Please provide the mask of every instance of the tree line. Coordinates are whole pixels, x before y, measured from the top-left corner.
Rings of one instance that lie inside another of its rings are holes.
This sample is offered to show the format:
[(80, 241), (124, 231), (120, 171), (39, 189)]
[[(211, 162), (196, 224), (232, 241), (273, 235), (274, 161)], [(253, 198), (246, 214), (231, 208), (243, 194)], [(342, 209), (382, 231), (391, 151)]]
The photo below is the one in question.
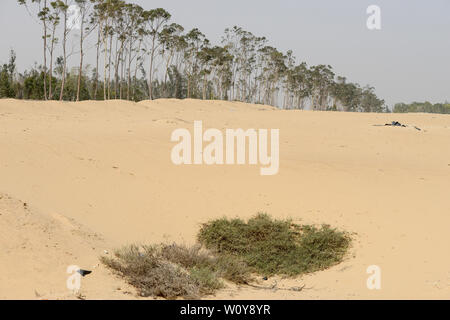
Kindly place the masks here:
[[(199, 29), (186, 30), (180, 25), (171, 20), (171, 14), (162, 8), (146, 10), (139, 5), (120, 0), (18, 0), (19, 4), (25, 6), (28, 12), (37, 17), (42, 31), (42, 64), (22, 73), (17, 73), (15, 52), (11, 52), (10, 61), (2, 66), (0, 73), (0, 97), (68, 101), (122, 99), (136, 101), (161, 98), (179, 98), (216, 99), (265, 104), (287, 109), (340, 110), (344, 111), (381, 112), (389, 111), (384, 101), (376, 96), (373, 87), (360, 85), (348, 81), (345, 77), (337, 76), (330, 65), (308, 66), (306, 62), (299, 63), (291, 50), (284, 53), (269, 45), (269, 41), (237, 26), (226, 28), (219, 44), (212, 44)], [(71, 8), (77, 8), (77, 53), (68, 52), (69, 35), (74, 32)], [(68, 69), (68, 58), (74, 55), (78, 60), (78, 66)], [(91, 67), (85, 63), (88, 52), (92, 55), (95, 65)], [(57, 47), (63, 55), (55, 57)], [(87, 39), (91, 39), (95, 45), (89, 46)]]
[(395, 104), (393, 111), (395, 113), (420, 113), (418, 112), (427, 113), (450, 114), (450, 103), (446, 102), (447, 103), (439, 103), (433, 104), (429, 102), (414, 102), (410, 104), (403, 103), (399, 103)]

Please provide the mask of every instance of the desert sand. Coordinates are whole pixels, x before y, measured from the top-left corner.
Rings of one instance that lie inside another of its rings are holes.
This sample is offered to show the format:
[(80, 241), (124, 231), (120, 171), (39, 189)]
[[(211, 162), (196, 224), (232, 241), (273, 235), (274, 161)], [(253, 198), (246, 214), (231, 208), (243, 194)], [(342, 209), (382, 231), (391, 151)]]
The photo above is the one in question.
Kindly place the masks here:
[[(222, 101), (160, 100), (136, 103), (121, 101), (68, 103), (0, 100), (0, 299), (76, 299), (66, 287), (66, 269), (70, 264), (94, 271), (82, 280), (82, 296), (87, 299), (136, 299), (135, 291), (101, 265), (98, 258), (125, 244), (171, 242), (192, 244), (201, 223), (222, 216), (248, 218), (260, 212), (306, 224), (327, 224), (352, 233), (352, 247), (344, 262), (328, 270), (292, 279), (272, 278), (259, 284), (269, 287), (276, 283), (277, 290), (230, 286), (209, 298), (236, 299), (450, 299), (450, 200), (450, 116), (426, 114), (372, 114), (276, 110), (267, 106)], [(276, 176), (260, 176), (258, 166), (175, 166), (170, 159), (172, 130), (179, 128), (192, 129), (194, 120), (202, 120), (205, 128), (280, 129), (280, 169)], [(377, 264), (382, 271), (381, 290), (368, 290), (366, 268)], [(376, 126), (396, 120), (422, 129)], [(281, 289), (305, 285), (301, 292)]]

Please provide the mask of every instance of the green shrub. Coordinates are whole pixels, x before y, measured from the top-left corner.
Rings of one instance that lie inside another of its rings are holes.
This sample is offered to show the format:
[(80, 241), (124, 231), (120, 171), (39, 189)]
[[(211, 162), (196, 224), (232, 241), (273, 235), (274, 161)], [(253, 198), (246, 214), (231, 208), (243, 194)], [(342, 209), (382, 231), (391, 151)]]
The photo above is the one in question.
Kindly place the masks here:
[(322, 270), (340, 262), (343, 258), (350, 242), (349, 238), (344, 232), (340, 232), (325, 225), (320, 228), (292, 224), (290, 220), (275, 220), (264, 214), (258, 214), (255, 218), (249, 219), (247, 223), (239, 219), (219, 219), (203, 225), (197, 239), (207, 248), (219, 254), (226, 254), (240, 258), (256, 272), (268, 275), (278, 274), (295, 275)]

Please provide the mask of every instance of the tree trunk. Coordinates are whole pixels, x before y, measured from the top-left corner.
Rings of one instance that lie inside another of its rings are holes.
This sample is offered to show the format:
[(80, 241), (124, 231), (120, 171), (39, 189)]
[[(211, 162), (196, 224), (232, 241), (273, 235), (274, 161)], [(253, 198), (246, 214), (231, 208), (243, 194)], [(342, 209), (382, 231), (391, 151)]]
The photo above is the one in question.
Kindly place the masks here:
[(118, 42), (118, 38), (116, 38), (115, 47), (115, 58), (114, 75), (115, 79), (114, 88), (115, 92), (114, 93), (114, 98), (117, 99), (118, 81), (118, 72), (119, 64), (118, 66), (119, 60)]
[(83, 40), (84, 34), (84, 17), (82, 17), (80, 32), (80, 61), (78, 78), (77, 87), (77, 91), (76, 100), (77, 102), (80, 101), (80, 97), (81, 81), (82, 76), (83, 60), (83, 44), (84, 38)]
[(205, 72), (203, 79), (203, 90), (202, 94), (203, 100), (206, 100), (206, 87), (207, 77)]
[[(105, 33), (106, 32), (102, 32), (103, 43), (104, 49), (104, 65), (103, 70), (104, 68), (103, 77), (103, 86), (104, 100), (107, 100), (107, 77), (107, 52), (108, 48), (107, 43), (107, 38)], [(105, 26), (105, 31), (107, 30), (107, 22)]]
[[(60, 101), (64, 100), (63, 99), (64, 90), (66, 74), (67, 62), (66, 44), (67, 40), (67, 8), (64, 12), (64, 25), (63, 44), (63, 69), (61, 86), (60, 95)], [(65, 5), (67, 5), (67, 1), (66, 0)]]
[(152, 84), (153, 78), (153, 63), (154, 57), (155, 41), (155, 37), (154, 35), (152, 42), (152, 49), (150, 57), (149, 77), (149, 85), (148, 83), (149, 91), (149, 99), (152, 100), (153, 100), (153, 82)]
[(99, 66), (99, 52), (101, 40), (100, 38), (101, 34), (101, 24), (99, 24), (98, 29), (97, 47), (96, 54), (96, 70), (95, 74), (94, 91), (94, 99), (97, 100), (98, 86), (98, 78), (99, 74), (98, 70)]
[(124, 70), (124, 63), (126, 58), (126, 54), (124, 54), (124, 51), (122, 47), (121, 56), (121, 68), (120, 85), (120, 99), (122, 99), (123, 90), (123, 86)]
[(113, 35), (111, 35), (110, 38), (109, 53), (108, 70), (108, 100), (110, 99), (111, 95), (110, 91), (111, 87), (110, 78), (111, 80), (111, 63), (112, 47)]
[(50, 56), (49, 75), (49, 100), (52, 100), (53, 95), (52, 88), (52, 84), (53, 66), (53, 60), (54, 44), (55, 38), (56, 26), (53, 27), (52, 34), (50, 52)]
[(192, 76), (188, 75), (187, 91), (187, 98), (190, 99), (190, 93), (191, 81), (191, 77)]
[[(44, 53), (43, 51), (44, 55), (44, 99), (47, 100), (47, 52), (46, 54), (47, 46), (47, 34), (46, 17), (43, 18), (44, 32), (44, 38), (43, 36), (44, 44), (44, 49), (43, 47)], [(45, 0), (44, 3), (44, 8), (47, 8), (47, 0)]]
[(132, 97), (133, 101), (137, 99), (135, 99), (136, 95), (137, 77), (138, 64), (139, 58), (139, 54), (142, 44), (142, 40), (139, 41), (138, 50), (138, 54), (136, 58), (135, 68), (134, 72), (133, 85), (133, 92)]
[(174, 50), (171, 50), (169, 54), (168, 60), (167, 60), (165, 73), (164, 80), (164, 85), (165, 97), (168, 98), (169, 96), (168, 90), (167, 87), (167, 78), (169, 69), (172, 62), (172, 61), (174, 54)]
[(131, 77), (131, 65), (132, 59), (131, 61), (132, 55), (132, 37), (130, 40), (129, 52), (128, 61), (128, 66), (127, 83), (127, 100), (130, 100), (130, 95)]

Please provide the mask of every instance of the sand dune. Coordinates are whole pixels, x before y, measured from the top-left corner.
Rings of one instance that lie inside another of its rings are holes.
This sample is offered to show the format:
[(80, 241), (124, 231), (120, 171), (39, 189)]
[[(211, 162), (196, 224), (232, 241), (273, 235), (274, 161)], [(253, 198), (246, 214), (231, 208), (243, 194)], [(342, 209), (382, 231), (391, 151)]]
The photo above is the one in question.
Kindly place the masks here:
[[(0, 100), (0, 298), (73, 298), (65, 287), (67, 265), (75, 264), (95, 270), (91, 275), (83, 279), (82, 293), (89, 299), (136, 298), (126, 285), (98, 264), (98, 256), (107, 250), (129, 243), (172, 241), (193, 243), (200, 223), (222, 216), (248, 218), (261, 210), (279, 218), (290, 217), (299, 222), (316, 224), (327, 223), (353, 233), (353, 246), (347, 260), (329, 270), (295, 279), (270, 279), (262, 284), (270, 287), (276, 280), (278, 288), (306, 285), (302, 292), (231, 286), (217, 294), (216, 298), (257, 299), (336, 299), (450, 298), (450, 259), (449, 250), (450, 200), (450, 116), (425, 114), (367, 114), (276, 110), (267, 106), (218, 101), (162, 100), (134, 103), (122, 101), (69, 103)], [(259, 166), (174, 166), (170, 159), (172, 131), (177, 128), (192, 128), (194, 120), (202, 120), (205, 128), (280, 128), (280, 170), (276, 176), (259, 176)], [(382, 271), (382, 289), (371, 291), (366, 288), (366, 267), (379, 264)], [(395, 120), (423, 129), (373, 126)]]

